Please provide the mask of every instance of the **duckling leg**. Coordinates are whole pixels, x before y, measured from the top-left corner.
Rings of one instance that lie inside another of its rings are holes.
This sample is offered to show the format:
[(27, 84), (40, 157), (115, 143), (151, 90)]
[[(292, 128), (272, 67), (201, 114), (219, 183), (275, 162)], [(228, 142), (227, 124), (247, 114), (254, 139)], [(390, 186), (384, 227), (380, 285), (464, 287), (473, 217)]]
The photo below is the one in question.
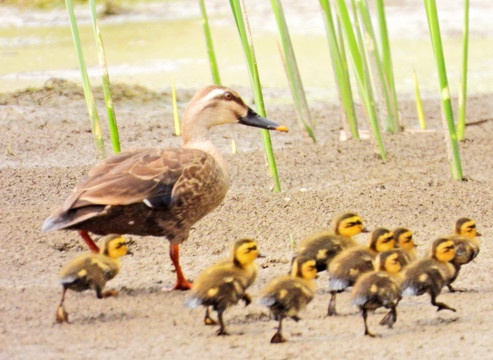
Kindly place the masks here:
[(99, 286), (98, 285), (95, 289), (97, 298), (99, 298), (100, 299), (118, 295), (118, 291), (114, 290), (108, 290), (103, 292), (101, 287)]
[(179, 262), (179, 245), (175, 244), (170, 244), (170, 257), (174, 265), (176, 272), (177, 277), (177, 281), (175, 285), (172, 289), (173, 290), (188, 290), (192, 288), (192, 283), (188, 282), (185, 278), (181, 269)]
[(449, 292), (453, 293), (458, 292), (465, 292), (467, 291), (462, 289), (458, 289), (454, 288), (451, 284), (448, 284), (447, 286), (449, 290)]
[(78, 232), (79, 234), (88, 246), (90, 250), (94, 253), (99, 253), (99, 248), (96, 244), (92, 239), (88, 232), (83, 230), (78, 230)]
[(392, 307), (391, 307), (390, 311), (383, 317), (379, 324), (379, 325), (386, 326), (389, 328), (392, 328), (397, 319), (397, 315), (396, 306)]
[(215, 325), (218, 323), (210, 317), (210, 315), (209, 306), (206, 306), (206, 311), (204, 319), (204, 324), (207, 325)]
[(337, 315), (336, 308), (336, 299), (337, 291), (331, 291), (331, 296), (328, 308), (328, 316), (335, 316)]
[(56, 314), (56, 320), (55, 318), (56, 323), (60, 323), (67, 322), (68, 324), (68, 314), (65, 309), (63, 305), (65, 297), (65, 292), (66, 294), (67, 288), (65, 287), (63, 288), (62, 297), (59, 306), (57, 307)]
[(270, 342), (273, 343), (281, 343), (286, 342), (286, 340), (282, 335), (282, 321), (284, 317), (281, 313), (278, 317), (279, 321), (279, 323), (277, 331), (271, 339)]
[(449, 310), (455, 312), (456, 312), (456, 309), (453, 308), (444, 303), (436, 301), (436, 296), (438, 295), (432, 294), (431, 295), (431, 303), (438, 308), (437, 311), (445, 310)]
[(243, 302), (244, 300), (245, 306), (245, 307), (249, 305), (252, 301), (251, 297), (248, 293), (244, 293), (243, 297), (242, 298)]
[(225, 327), (222, 315), (224, 311), (225, 310), (217, 310), (218, 319), (220, 326), (219, 330), (216, 333), (216, 335), (221, 336), (225, 336), (230, 334), (225, 330)]
[(362, 308), (362, 314), (364, 322), (365, 330), (365, 334), (363, 335), (372, 337), (376, 337), (378, 336), (374, 334), (369, 331), (367, 323), (367, 310), (364, 308)]

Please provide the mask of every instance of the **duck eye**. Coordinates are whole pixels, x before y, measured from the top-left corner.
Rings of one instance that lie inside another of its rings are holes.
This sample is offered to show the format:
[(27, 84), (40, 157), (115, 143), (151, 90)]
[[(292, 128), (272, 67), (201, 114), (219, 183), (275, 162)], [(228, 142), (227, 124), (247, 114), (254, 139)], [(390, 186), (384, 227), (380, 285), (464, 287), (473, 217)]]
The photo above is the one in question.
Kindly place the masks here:
[(233, 95), (229, 92), (225, 92), (224, 95), (224, 99), (227, 100), (231, 100), (233, 99)]

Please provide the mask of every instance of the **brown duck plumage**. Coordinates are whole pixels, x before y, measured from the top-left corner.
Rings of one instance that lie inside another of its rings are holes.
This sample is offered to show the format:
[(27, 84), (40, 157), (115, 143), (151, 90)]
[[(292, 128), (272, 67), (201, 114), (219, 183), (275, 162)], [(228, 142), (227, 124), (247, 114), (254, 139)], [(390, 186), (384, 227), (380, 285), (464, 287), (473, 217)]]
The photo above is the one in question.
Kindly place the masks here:
[(268, 129), (287, 131), (287, 128), (259, 116), (245, 104), (237, 93), (225, 87), (214, 85), (199, 90), (188, 105), (183, 118), (183, 148), (131, 150), (114, 155), (92, 168), (87, 176), (75, 188), (62, 207), (54, 212), (43, 224), (43, 230), (48, 231), (61, 229), (70, 230), (78, 230), (93, 251), (97, 251), (97, 247), (89, 237), (88, 232), (104, 235), (110, 233), (164, 236), (171, 242), (170, 255), (177, 271), (177, 282), (174, 289), (188, 289), (191, 285), (185, 280), (179, 265), (178, 244), (187, 239), (192, 225), (214, 209), (222, 202), (230, 185), (230, 181), (225, 163), (218, 150), (209, 139), (208, 130), (213, 126), (231, 123), (238, 123)]

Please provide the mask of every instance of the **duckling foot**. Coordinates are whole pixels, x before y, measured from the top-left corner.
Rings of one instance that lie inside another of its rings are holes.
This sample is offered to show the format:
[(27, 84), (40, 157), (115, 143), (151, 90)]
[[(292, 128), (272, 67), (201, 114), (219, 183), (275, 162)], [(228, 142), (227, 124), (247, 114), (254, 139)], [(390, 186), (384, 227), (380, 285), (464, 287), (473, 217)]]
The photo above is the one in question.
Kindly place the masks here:
[(277, 332), (272, 338), (271, 337), (270, 343), (283, 343), (287, 341), (281, 334)]
[(209, 316), (210, 317), (205, 317), (204, 320), (204, 324), (207, 325), (217, 325), (217, 322)]
[(455, 312), (456, 312), (456, 309), (449, 306), (443, 303), (436, 303), (437, 308), (437, 312), (443, 310), (449, 310)]
[(457, 289), (453, 287), (453, 286), (449, 284), (448, 286), (447, 284), (447, 286), (449, 290), (449, 292), (453, 293), (458, 292), (466, 292), (466, 290), (464, 289)]
[(69, 323), (68, 316), (68, 314), (63, 306), (60, 306), (57, 308), (55, 321), (60, 324), (65, 322)]
[(217, 336), (226, 336), (230, 335), (224, 328), (220, 328), (216, 333)]
[(394, 314), (392, 310), (385, 315), (379, 323), (379, 325), (384, 326), (386, 326), (391, 329), (393, 326), (396, 320), (396, 316)]
[(249, 305), (252, 301), (252, 300), (249, 294), (245, 293), (242, 298), (242, 299), (244, 302), (245, 303), (245, 307)]
[(109, 290), (107, 291), (106, 291), (101, 294), (102, 298), (108, 298), (106, 297), (116, 296), (114, 297), (118, 296), (118, 291), (114, 290)]
[(366, 330), (365, 332), (365, 336), (370, 336), (368, 337), (377, 338), (382, 336), (377, 334), (376, 334), (369, 332), (371, 331)]

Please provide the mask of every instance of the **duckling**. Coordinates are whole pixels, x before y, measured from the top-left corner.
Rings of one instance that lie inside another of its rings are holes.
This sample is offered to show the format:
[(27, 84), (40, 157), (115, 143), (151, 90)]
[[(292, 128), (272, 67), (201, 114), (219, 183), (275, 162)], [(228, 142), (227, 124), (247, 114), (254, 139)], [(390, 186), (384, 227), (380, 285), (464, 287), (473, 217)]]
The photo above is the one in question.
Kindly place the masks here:
[(469, 218), (459, 218), (454, 227), (454, 235), (451, 236), (451, 240), (454, 242), (456, 255), (451, 262), (454, 266), (456, 270), (455, 276), (447, 286), (450, 292), (463, 291), (456, 289), (451, 285), (456, 279), (462, 266), (470, 262), (476, 258), (480, 250), (480, 244), (476, 238), (483, 235), (477, 231), (475, 222)]
[(417, 245), (415, 244), (413, 239), (413, 235), (411, 231), (405, 228), (398, 228), (393, 231), (395, 244), (395, 247), (402, 250), (403, 254), (407, 257), (409, 264), (417, 259), (417, 253), (416, 249)]
[(220, 327), (216, 334), (219, 335), (229, 335), (225, 327), (223, 319), (223, 312), (229, 307), (236, 304), (241, 300), (244, 300), (247, 306), (251, 301), (251, 297), (246, 293), (247, 288), (253, 283), (256, 277), (258, 266), (254, 261), (259, 255), (257, 244), (253, 239), (240, 239), (235, 242), (233, 249), (234, 256), (232, 261), (222, 261), (208, 268), (197, 278), (191, 293), (190, 297), (185, 300), (185, 305), (190, 308), (194, 308), (200, 305), (206, 306), (206, 311), (204, 322), (207, 325), (216, 323), (210, 318), (208, 306), (212, 306), (214, 311), (216, 311)]
[(391, 329), (397, 318), (397, 313), (396, 308), (401, 298), (401, 286), (402, 277), (400, 274), (401, 269), (407, 264), (407, 257), (400, 251), (396, 249), (388, 251), (382, 252), (377, 255), (375, 262), (375, 271), (369, 272), (359, 277), (354, 286), (351, 294), (352, 300), (352, 304), (360, 308), (364, 322), (365, 330), (365, 335), (372, 337), (377, 336), (369, 331), (367, 323), (367, 312), (375, 310), (380, 307), (384, 307), (390, 309), (389, 313), (381, 320), (380, 325), (386, 325)]
[(336, 310), (336, 294), (342, 292), (346, 289), (354, 284), (358, 278), (364, 273), (374, 270), (373, 261), (376, 255), (380, 252), (392, 250), (395, 244), (393, 234), (390, 230), (383, 228), (378, 228), (371, 232), (369, 247), (354, 247), (347, 249), (336, 256), (329, 265), (329, 273), (330, 277), (329, 286), (331, 297), (328, 308), (328, 316), (337, 315)]
[(159, 236), (166, 237), (170, 242), (170, 257), (175, 267), (177, 280), (173, 289), (187, 290), (192, 286), (185, 278), (179, 263), (179, 245), (186, 240), (193, 225), (221, 204), (230, 186), (230, 180), (225, 162), (220, 153), (209, 138), (209, 129), (214, 126), (225, 124), (242, 124), (270, 130), (288, 131), (287, 127), (278, 124), (258, 115), (242, 101), (238, 93), (228, 88), (216, 84), (200, 89), (191, 100), (185, 111), (182, 124), (183, 144), (181, 148), (129, 150), (110, 156), (90, 170), (87, 176), (78, 183), (63, 205), (45, 220), (42, 227), (42, 231), (65, 230), (78, 230), (81, 236), (93, 252), (98, 252), (98, 247), (90, 237), (89, 232), (101, 235), (112, 233)]
[(440, 293), (442, 288), (450, 282), (455, 275), (455, 269), (451, 262), (455, 256), (455, 247), (453, 241), (446, 237), (442, 237), (435, 240), (432, 245), (431, 251), (431, 255), (412, 264), (406, 269), (402, 288), (404, 296), (418, 296), (428, 292), (431, 297), (431, 304), (437, 307), (437, 311), (445, 310), (457, 311), (444, 303), (436, 302), (436, 298)]
[(316, 286), (313, 280), (316, 276), (317, 272), (316, 264), (315, 260), (305, 256), (298, 256), (293, 261), (291, 275), (282, 276), (275, 279), (267, 286), (258, 302), (260, 304), (269, 307), (275, 319), (279, 322), (277, 331), (271, 339), (270, 343), (281, 343), (286, 341), (282, 334), (282, 322), (285, 317), (290, 317), (296, 321), (300, 321), (298, 314), (314, 297)]
[(369, 232), (369, 230), (363, 227), (363, 222), (360, 216), (353, 213), (346, 213), (337, 217), (333, 223), (333, 232), (329, 231), (324, 231), (311, 235), (301, 242), (296, 256), (307, 256), (316, 260), (318, 273), (326, 270), (331, 260), (340, 252), (349, 247), (356, 246), (357, 244), (352, 237), (362, 232)]
[(79, 292), (89, 289), (94, 290), (99, 299), (111, 296), (115, 296), (118, 294), (115, 290), (103, 291), (106, 283), (117, 275), (121, 266), (118, 258), (127, 254), (131, 254), (127, 247), (128, 242), (120, 235), (110, 234), (102, 238), (102, 246), (99, 254), (87, 253), (79, 256), (74, 259), (63, 268), (60, 273), (60, 283), (63, 287), (62, 297), (56, 312), (56, 323), (68, 322), (68, 314), (64, 307), (65, 294), (68, 289)]

